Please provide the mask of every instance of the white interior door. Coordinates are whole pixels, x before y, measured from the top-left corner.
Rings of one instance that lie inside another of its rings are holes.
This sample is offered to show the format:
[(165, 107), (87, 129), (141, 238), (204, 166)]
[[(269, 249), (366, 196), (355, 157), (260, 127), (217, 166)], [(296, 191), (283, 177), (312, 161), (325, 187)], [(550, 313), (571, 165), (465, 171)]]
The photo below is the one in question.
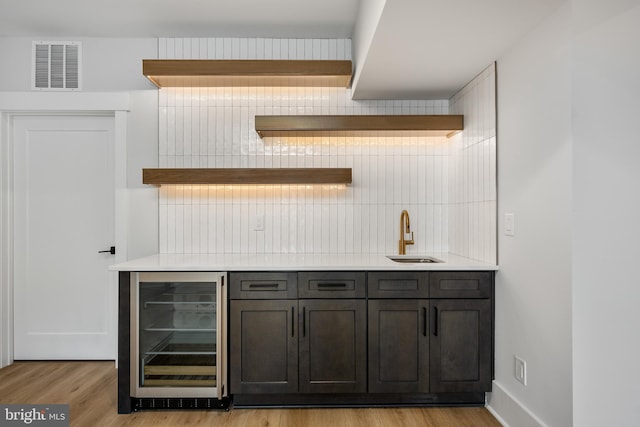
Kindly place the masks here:
[(109, 253), (97, 253), (115, 244), (114, 207), (114, 117), (78, 116), (16, 116), (13, 122), (14, 172), (14, 356), (15, 360), (60, 359), (115, 359), (117, 353), (116, 280), (115, 272), (107, 271), (116, 258)]

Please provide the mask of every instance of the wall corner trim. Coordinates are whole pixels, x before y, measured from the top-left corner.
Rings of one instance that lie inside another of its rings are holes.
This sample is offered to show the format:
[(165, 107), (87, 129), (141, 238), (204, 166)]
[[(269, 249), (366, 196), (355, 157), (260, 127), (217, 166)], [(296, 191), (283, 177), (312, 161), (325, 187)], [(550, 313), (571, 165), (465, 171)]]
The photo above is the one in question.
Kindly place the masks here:
[(512, 395), (498, 382), (494, 380), (492, 386), (492, 392), (487, 394), (487, 401), (486, 408), (504, 427), (549, 427), (544, 422), (539, 419), (536, 415), (521, 402)]

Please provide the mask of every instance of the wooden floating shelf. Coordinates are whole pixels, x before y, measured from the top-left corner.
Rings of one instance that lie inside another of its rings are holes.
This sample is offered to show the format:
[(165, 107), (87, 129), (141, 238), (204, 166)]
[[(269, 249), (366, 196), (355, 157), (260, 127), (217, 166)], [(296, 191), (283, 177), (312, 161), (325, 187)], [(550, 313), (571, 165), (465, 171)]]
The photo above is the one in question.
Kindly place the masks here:
[(463, 130), (463, 115), (355, 115), (351, 116), (345, 115), (299, 115), (297, 116), (255, 116), (255, 130), (261, 137), (270, 136), (286, 135), (291, 133), (308, 132), (330, 133), (343, 132), (356, 135), (370, 131), (380, 132), (384, 135), (394, 135), (400, 132), (407, 132), (431, 136), (449, 136)]
[(156, 168), (154, 169), (143, 169), (143, 183), (155, 185), (170, 184), (350, 184), (352, 180), (352, 168), (346, 168)]
[(248, 86), (316, 86), (349, 87), (352, 76), (352, 62), (348, 60), (143, 60), (143, 74), (158, 87), (203, 87)]

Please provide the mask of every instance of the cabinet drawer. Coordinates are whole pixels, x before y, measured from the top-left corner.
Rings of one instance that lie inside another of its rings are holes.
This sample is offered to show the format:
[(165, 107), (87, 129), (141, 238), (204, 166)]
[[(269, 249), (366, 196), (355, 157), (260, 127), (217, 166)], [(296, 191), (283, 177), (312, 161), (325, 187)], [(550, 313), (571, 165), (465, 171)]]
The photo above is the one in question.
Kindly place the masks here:
[(485, 272), (430, 272), (430, 298), (490, 298), (493, 294), (493, 272), (489, 271)]
[(429, 289), (428, 285), (429, 281), (428, 273), (416, 271), (400, 271), (396, 272), (369, 272), (367, 284), (369, 298), (429, 298)]
[(230, 299), (293, 299), (297, 298), (297, 274), (294, 272), (250, 272), (234, 273), (229, 273), (230, 287)]
[(365, 272), (300, 272), (298, 275), (298, 294), (299, 298), (365, 298)]

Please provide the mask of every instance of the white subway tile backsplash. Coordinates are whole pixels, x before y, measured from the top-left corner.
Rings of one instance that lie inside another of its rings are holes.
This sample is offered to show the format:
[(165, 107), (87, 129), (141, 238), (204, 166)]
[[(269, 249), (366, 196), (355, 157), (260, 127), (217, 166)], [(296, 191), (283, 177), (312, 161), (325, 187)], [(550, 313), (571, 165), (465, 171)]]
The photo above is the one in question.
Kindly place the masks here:
[(449, 241), (449, 251), (455, 254), (487, 262), (495, 263), (497, 258), (496, 243), (496, 149), (495, 64), (492, 64), (451, 98), (449, 107), (451, 114), (464, 114), (464, 131), (453, 138), (450, 150), (448, 179), (449, 183), (448, 195), (450, 203), (449, 224), (448, 228), (451, 234)]
[[(409, 210), (416, 243), (407, 250), (414, 253), (447, 251), (491, 262), (495, 261), (495, 84), (495, 70), (491, 67), (449, 100), (351, 100), (351, 89), (319, 87), (242, 87), (161, 89), (159, 96), (159, 165), (163, 167), (352, 167), (354, 184), (347, 186), (165, 186), (160, 189), (159, 229), (161, 252), (214, 253), (396, 253), (401, 209)], [(450, 111), (465, 114), (465, 132), (451, 139), (428, 137), (337, 136), (326, 138), (315, 135), (260, 139), (254, 131), (254, 115), (287, 114), (446, 114)], [(351, 55), (351, 40), (314, 40), (212, 38), (182, 39), (159, 39), (159, 58), (260, 59), (349, 59)], [(254, 230), (257, 216), (264, 219), (264, 231)]]

